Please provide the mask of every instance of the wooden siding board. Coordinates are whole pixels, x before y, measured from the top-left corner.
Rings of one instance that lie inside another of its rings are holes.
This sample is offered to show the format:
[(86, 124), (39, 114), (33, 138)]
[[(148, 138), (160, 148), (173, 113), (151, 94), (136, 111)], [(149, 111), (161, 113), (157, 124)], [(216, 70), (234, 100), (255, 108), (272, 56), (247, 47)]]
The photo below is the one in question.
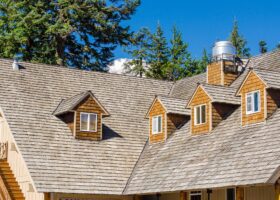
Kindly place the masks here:
[[(266, 116), (265, 109), (265, 97), (266, 99), (265, 94), (266, 87), (262, 80), (253, 72), (254, 73), (250, 73), (245, 81), (245, 82), (240, 90), (242, 106), (242, 126), (247, 125), (249, 124), (262, 122), (264, 121)], [(256, 91), (259, 90), (260, 92), (260, 111), (256, 113), (246, 115), (246, 94), (250, 92)]]
[(210, 64), (209, 64), (207, 68), (207, 80), (208, 82), (206, 83), (216, 85), (221, 85), (222, 81), (222, 63), (220, 62), (214, 62)]
[[(76, 116), (75, 137), (76, 139), (89, 140), (93, 140), (97, 141), (101, 140), (102, 136), (102, 115), (103, 111), (98, 104), (92, 97), (89, 97), (80, 103), (76, 109)], [(80, 128), (80, 115), (82, 112), (91, 113), (96, 113), (97, 115), (97, 130), (96, 132), (88, 131), (81, 131)]]
[[(163, 106), (158, 99), (154, 102), (154, 104), (149, 113), (149, 141), (151, 144), (165, 141), (166, 139), (166, 112)], [(157, 116), (160, 115), (162, 116), (162, 132), (157, 134), (152, 134), (152, 118), (153, 116)]]
[[(211, 119), (210, 113), (211, 105), (211, 99), (201, 87), (198, 87), (196, 92), (192, 99), (192, 100), (189, 104), (191, 108), (191, 128), (192, 134), (197, 134), (206, 133), (210, 131), (211, 129), (210, 121)], [(195, 125), (194, 120), (194, 110), (195, 106), (201, 105), (204, 104), (206, 105), (206, 123), (199, 125)]]

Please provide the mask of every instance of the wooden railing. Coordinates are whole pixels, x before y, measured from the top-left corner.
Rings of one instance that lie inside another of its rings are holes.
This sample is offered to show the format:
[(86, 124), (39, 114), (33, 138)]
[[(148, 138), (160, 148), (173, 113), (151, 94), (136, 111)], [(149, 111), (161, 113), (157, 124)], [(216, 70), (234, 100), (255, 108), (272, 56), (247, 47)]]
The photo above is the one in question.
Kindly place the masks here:
[(4, 160), (7, 159), (8, 145), (8, 143), (7, 142), (3, 143), (5, 142), (1, 142), (0, 145), (0, 160)]

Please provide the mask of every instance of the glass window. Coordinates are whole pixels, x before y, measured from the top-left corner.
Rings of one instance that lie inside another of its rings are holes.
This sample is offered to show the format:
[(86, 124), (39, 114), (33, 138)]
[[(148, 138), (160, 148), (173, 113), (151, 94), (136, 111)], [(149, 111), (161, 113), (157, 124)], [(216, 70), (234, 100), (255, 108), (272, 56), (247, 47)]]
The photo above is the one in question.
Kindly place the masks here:
[(246, 96), (246, 114), (250, 114), (255, 113), (260, 111), (260, 93), (259, 91), (255, 91), (253, 92), (247, 93)]
[(190, 200), (201, 200), (202, 199), (201, 196), (202, 196), (200, 191), (192, 191), (190, 194)]
[(226, 191), (226, 200), (235, 200), (235, 189), (233, 188), (228, 188)]
[(198, 105), (200, 106), (196, 106), (195, 109), (195, 125), (199, 125), (205, 123), (206, 121), (206, 105)]
[(153, 134), (157, 134), (162, 132), (162, 116), (154, 116), (152, 119), (152, 132)]
[(81, 113), (80, 116), (80, 130), (83, 131), (89, 131), (96, 132), (97, 130), (97, 114), (93, 113)]

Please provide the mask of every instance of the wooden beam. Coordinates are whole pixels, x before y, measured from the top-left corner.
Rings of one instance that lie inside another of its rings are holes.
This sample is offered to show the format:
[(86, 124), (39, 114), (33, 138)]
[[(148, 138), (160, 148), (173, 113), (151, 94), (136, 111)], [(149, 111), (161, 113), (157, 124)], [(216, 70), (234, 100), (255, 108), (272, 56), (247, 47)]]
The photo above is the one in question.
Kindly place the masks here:
[(236, 190), (236, 200), (244, 200), (244, 187), (237, 187)]
[(187, 200), (188, 199), (187, 196), (187, 192), (181, 191), (180, 194), (180, 200)]
[(275, 200), (280, 200), (280, 184), (278, 183), (276, 183), (275, 186)]
[(5, 183), (1, 176), (0, 177), (0, 199), (11, 200), (12, 200), (8, 190), (6, 187)]

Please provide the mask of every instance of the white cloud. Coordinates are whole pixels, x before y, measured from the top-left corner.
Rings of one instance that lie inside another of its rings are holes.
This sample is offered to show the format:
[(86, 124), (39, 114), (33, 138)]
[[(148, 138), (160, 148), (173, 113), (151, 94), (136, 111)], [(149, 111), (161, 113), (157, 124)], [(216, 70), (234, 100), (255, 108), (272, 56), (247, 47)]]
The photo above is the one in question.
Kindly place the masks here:
[(130, 61), (130, 59), (124, 58), (119, 58), (121, 59), (117, 59), (113, 61), (113, 63), (108, 66), (109, 68), (109, 73), (123, 74), (124, 72), (124, 64)]

